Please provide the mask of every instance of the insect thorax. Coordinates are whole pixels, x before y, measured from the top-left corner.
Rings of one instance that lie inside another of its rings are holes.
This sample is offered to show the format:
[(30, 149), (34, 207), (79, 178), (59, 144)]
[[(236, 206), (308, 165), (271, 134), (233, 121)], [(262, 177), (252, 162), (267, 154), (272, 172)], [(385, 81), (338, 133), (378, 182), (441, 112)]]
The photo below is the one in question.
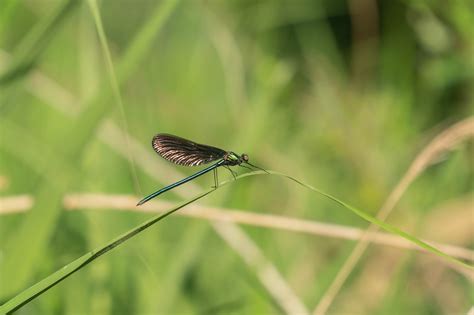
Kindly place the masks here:
[(237, 165), (241, 163), (242, 162), (240, 156), (233, 152), (227, 152), (225, 156), (224, 155), (224, 159), (227, 163), (225, 164), (230, 165)]

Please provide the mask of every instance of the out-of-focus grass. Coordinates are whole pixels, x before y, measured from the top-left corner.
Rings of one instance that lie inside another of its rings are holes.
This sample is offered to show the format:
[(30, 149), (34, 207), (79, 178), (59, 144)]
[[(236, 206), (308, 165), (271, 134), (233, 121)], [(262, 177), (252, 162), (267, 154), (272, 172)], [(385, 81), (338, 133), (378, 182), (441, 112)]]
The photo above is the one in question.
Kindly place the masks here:
[[(185, 1), (178, 4), (158, 35), (143, 36), (138, 42), (133, 40), (143, 26), (159, 17), (154, 8), (171, 3), (116, 1), (105, 0), (99, 8), (119, 79), (129, 133), (147, 147), (154, 132), (169, 132), (250, 155), (259, 165), (295, 175), (363, 209), (378, 209), (416, 155), (435, 133), (474, 112), (472, 11), (468, 2), (377, 2), (374, 10), (356, 10), (362, 2), (266, 1)], [(81, 107), (79, 116), (69, 116), (31, 92), (31, 71), (0, 87), (0, 174), (10, 185), (1, 191), (2, 195), (25, 193), (42, 196), (31, 214), (3, 215), (0, 219), (0, 296), (3, 300), (84, 253), (143, 221), (147, 215), (104, 212), (63, 213), (57, 201), (66, 192), (136, 193), (137, 197), (172, 180), (164, 175), (159, 183), (139, 172), (140, 188), (134, 188), (130, 162), (97, 139), (92, 119), (86, 118), (87, 112), (110, 108), (101, 115), (123, 127), (120, 111), (110, 94), (102, 55), (90, 11), (82, 3), (47, 35), (47, 44), (19, 52), (20, 44), (65, 1), (2, 1), (0, 49), (13, 60), (0, 66), (1, 76), (25, 53), (35, 53), (34, 70), (53, 80), (76, 98)], [(241, 258), (202, 221), (171, 219), (78, 273), (25, 308), (26, 313), (183, 313), (205, 312), (221, 305), (226, 313), (270, 313), (278, 308)], [(330, 312), (387, 313), (466, 313), (472, 303), (471, 282), (438, 262), (399, 250), (389, 251), (370, 247), (331, 307)], [(310, 310), (318, 303), (352, 248), (354, 243), (249, 227), (243, 227)], [(407, 191), (389, 221), (419, 236), (444, 226), (425, 226), (439, 205), (472, 195), (472, 142), (467, 142), (428, 169)], [(367, 224), (323, 199), (269, 177), (243, 180), (206, 201), (218, 206), (271, 210), (286, 215), (361, 227)], [(151, 46), (146, 56), (127, 63), (136, 69), (121, 66), (129, 51)], [(194, 171), (167, 164), (156, 157), (156, 163), (187, 173)], [(452, 235), (469, 233), (462, 225), (452, 228)], [(213, 180), (204, 177), (197, 182), (208, 187)], [(472, 248), (472, 239), (456, 245)], [(94, 102), (93, 93), (109, 95)], [(175, 192), (162, 198), (177, 199)]]
[[(456, 267), (460, 268), (466, 272), (473, 271), (472, 262), (466, 263), (449, 253), (433, 246), (401, 230), (386, 223), (379, 219), (373, 217), (361, 210), (353, 207), (331, 195), (321, 191), (288, 175), (268, 170), (249, 172), (237, 176), (233, 179), (222, 182), (218, 187), (211, 188), (195, 197), (180, 204), (140, 224), (118, 237), (96, 249), (78, 258), (22, 292), (14, 297), (4, 304), (0, 306), (0, 312), (5, 313), (9, 313), (17, 310), (29, 303), (60, 283), (65, 279), (94, 261), (111, 250), (143, 232), (170, 215), (183, 208), (197, 201), (218, 189), (241, 178), (258, 174), (263, 175), (275, 175), (295, 182), (303, 187), (326, 197), (374, 225), (401, 237), (422, 249), (441, 258), (446, 259), (447, 262), (454, 263)], [(303, 307), (297, 313), (306, 312)], [(292, 309), (284, 309), (291, 313)], [(287, 294), (282, 295), (287, 299)]]

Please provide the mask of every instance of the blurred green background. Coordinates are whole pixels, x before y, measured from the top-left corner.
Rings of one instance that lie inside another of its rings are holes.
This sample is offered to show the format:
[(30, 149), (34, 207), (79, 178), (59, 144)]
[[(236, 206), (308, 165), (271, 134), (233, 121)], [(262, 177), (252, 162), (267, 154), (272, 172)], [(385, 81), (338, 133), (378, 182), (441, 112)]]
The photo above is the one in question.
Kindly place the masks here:
[[(109, 210), (99, 205), (95, 209), (66, 211), (61, 200), (67, 194), (82, 193), (134, 195), (134, 200), (197, 170), (170, 164), (153, 153), (150, 142), (155, 133), (165, 132), (249, 155), (253, 164), (290, 174), (375, 215), (417, 155), (439, 132), (472, 115), (474, 107), (474, 6), (472, 1), (391, 1), (357, 0), (340, 1), (286, 0), (239, 1), (203, 0), (161, 1), (104, 0), (97, 2), (121, 97), (115, 91), (94, 18), (87, 1), (5, 0), (0, 2), (0, 203), (0, 303), (84, 254), (149, 218), (149, 214)], [(236, 227), (174, 215), (97, 260), (23, 308), (18, 314), (276, 314), (289, 312), (261, 281), (263, 267), (275, 268), (292, 293), (281, 294), (299, 303), (301, 312), (313, 312), (355, 246), (354, 241), (269, 228), (240, 225), (241, 230), (261, 255), (254, 266), (244, 257), (224, 235)], [(429, 254), (380, 245), (371, 245), (329, 306), (328, 314), (466, 314), (473, 303), (472, 276)], [(419, 237), (473, 249), (473, 148), (471, 139), (438, 157), (409, 188), (387, 221)], [(197, 203), (263, 214), (272, 214), (365, 229), (369, 224), (341, 207), (293, 183), (270, 175), (241, 179)], [(197, 193), (200, 189), (188, 184), (162, 196), (161, 200), (180, 201)], [(6, 200), (23, 194), (35, 199), (29, 212), (10, 213), (16, 207)], [(212, 174), (195, 181), (204, 189), (213, 184)], [(220, 171), (220, 180), (230, 177), (227, 171)]]

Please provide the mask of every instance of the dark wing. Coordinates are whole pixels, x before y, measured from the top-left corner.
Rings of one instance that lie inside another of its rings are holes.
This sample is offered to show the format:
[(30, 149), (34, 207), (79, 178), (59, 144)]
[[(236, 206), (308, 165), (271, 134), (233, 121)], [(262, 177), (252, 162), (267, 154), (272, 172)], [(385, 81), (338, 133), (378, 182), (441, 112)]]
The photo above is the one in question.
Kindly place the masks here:
[(209, 163), (216, 160), (223, 158), (226, 153), (224, 150), (214, 147), (193, 142), (192, 141), (168, 134), (157, 134), (152, 141), (153, 148), (160, 156), (169, 161), (179, 165), (190, 166), (196, 166)]

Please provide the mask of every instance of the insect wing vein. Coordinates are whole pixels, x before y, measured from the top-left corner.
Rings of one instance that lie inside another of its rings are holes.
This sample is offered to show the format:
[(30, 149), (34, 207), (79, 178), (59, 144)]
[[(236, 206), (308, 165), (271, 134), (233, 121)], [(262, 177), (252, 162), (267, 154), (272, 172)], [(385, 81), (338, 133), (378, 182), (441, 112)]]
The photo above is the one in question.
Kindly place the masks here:
[(206, 164), (222, 158), (227, 153), (224, 150), (214, 147), (197, 143), (177, 136), (166, 134), (158, 134), (153, 138), (152, 143), (153, 148), (160, 156), (169, 161), (179, 165), (188, 166), (196, 166)]

